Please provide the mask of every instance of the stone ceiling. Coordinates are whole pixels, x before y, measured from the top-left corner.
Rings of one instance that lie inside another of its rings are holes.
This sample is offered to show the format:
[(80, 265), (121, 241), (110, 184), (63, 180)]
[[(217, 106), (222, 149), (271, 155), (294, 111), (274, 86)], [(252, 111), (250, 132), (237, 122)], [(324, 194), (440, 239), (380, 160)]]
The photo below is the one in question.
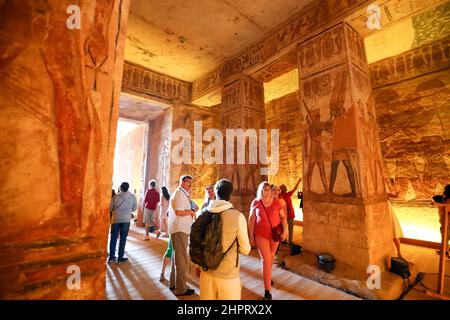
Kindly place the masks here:
[[(257, 43), (278, 26), (284, 25), (303, 8), (314, 0), (131, 0), (131, 6), (125, 51), (125, 59), (160, 73), (189, 82), (197, 80), (243, 50)], [(449, 14), (450, 0), (423, 0), (419, 1), (393, 0), (385, 0), (382, 5), (381, 30), (370, 31), (366, 26), (367, 13), (364, 7), (345, 20), (364, 36), (368, 62), (373, 63), (382, 59), (402, 53), (427, 41), (444, 37), (450, 34)], [(256, 79), (264, 82), (266, 103), (298, 89), (298, 70), (291, 68), (288, 54), (286, 73), (268, 80), (264, 73), (251, 75)], [(220, 104), (222, 92), (218, 89), (192, 102), (197, 105), (210, 106)], [(148, 117), (153, 117), (159, 113), (154, 110)], [(128, 105), (126, 114), (132, 111)]]
[(131, 0), (131, 4), (125, 50), (125, 59), (131, 62), (136, 63), (155, 71), (186, 81), (194, 81), (240, 51), (262, 39), (269, 31), (286, 22), (312, 0), (163, 0)]
[(169, 107), (167, 105), (139, 97), (134, 95), (130, 95), (122, 92), (120, 95), (119, 100), (120, 109), (119, 116), (122, 118), (130, 119), (138, 121), (148, 121), (152, 120), (156, 118), (165, 112), (163, 111)]

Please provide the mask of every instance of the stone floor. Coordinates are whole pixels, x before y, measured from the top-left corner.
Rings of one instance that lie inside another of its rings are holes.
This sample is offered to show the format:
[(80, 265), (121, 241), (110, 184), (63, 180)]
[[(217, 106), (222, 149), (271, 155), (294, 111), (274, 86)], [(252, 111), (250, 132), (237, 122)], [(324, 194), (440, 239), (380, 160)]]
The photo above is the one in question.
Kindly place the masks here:
[[(107, 265), (106, 288), (106, 299), (115, 300), (178, 300), (199, 300), (199, 291), (196, 279), (191, 279), (190, 286), (194, 288), (196, 292), (194, 296), (180, 298), (175, 296), (168, 288), (167, 283), (159, 282), (162, 256), (167, 247), (167, 239), (156, 239), (151, 235), (151, 241), (142, 241), (143, 235), (143, 228), (132, 227), (127, 241), (126, 254), (130, 261), (125, 263)], [(273, 267), (273, 276), (274, 286), (272, 290), (273, 300), (358, 300), (358, 298), (335, 289), (318, 283), (277, 267)], [(250, 256), (241, 256), (241, 279), (243, 287), (242, 294), (242, 300), (260, 300), (264, 292), (259, 257), (256, 250), (252, 250)], [(166, 278), (169, 274), (170, 267), (166, 271)]]
[[(168, 288), (166, 283), (159, 282), (162, 256), (167, 246), (167, 239), (155, 239), (152, 234), (150, 241), (142, 241), (143, 235), (143, 228), (132, 226), (130, 232), (127, 243), (126, 254), (131, 262), (120, 264), (107, 265), (106, 290), (106, 299), (117, 300), (139, 299), (152, 300), (199, 300), (198, 280), (194, 278), (190, 278), (190, 283), (197, 293), (190, 297), (177, 298)], [(274, 299), (283, 300), (355, 300), (360, 299), (337, 289), (319, 283), (278, 267), (273, 267), (273, 279), (275, 283), (272, 293)], [(403, 256), (409, 261), (413, 262), (421, 272), (426, 272), (425, 279), (408, 292), (403, 299), (409, 300), (435, 299), (424, 292), (427, 288), (435, 291), (438, 266), (438, 254), (432, 249), (407, 245), (402, 245)], [(241, 279), (243, 287), (242, 300), (260, 300), (263, 293), (263, 286), (258, 253), (253, 249), (250, 255), (241, 257)], [(294, 242), (301, 242), (302, 227), (295, 225)], [(446, 276), (446, 294), (450, 295), (450, 277)], [(446, 275), (450, 275), (450, 263), (448, 259)], [(170, 267), (166, 271), (166, 278), (169, 274)]]

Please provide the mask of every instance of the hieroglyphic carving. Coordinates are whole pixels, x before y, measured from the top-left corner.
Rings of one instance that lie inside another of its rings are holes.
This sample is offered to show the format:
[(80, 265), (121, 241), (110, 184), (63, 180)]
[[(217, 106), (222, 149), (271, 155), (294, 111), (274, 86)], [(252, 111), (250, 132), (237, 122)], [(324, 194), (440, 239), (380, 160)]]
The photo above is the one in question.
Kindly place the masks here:
[(190, 101), (190, 93), (191, 87), (190, 83), (186, 82), (166, 76), (140, 66), (128, 62), (124, 62), (124, 67), (122, 84), (122, 88), (149, 95), (182, 102), (189, 103)]
[(349, 51), (349, 59), (362, 70), (368, 73), (368, 67), (365, 49), (364, 41), (362, 37), (349, 25), (345, 23), (345, 32), (346, 40)]
[(300, 45), (298, 51), (298, 55), (299, 67), (301, 70), (300, 74), (302, 78), (306, 77), (311, 74), (342, 62), (346, 60), (346, 53), (344, 39), (344, 24), (340, 24), (312, 39), (305, 42)]
[(268, 82), (296, 68), (297, 68), (297, 56), (295, 52), (292, 52), (281, 58), (276, 60), (276, 61), (253, 74), (252, 73), (252, 78), (258, 81), (263, 82)]
[[(265, 127), (264, 98), (264, 90), (262, 84), (244, 76), (240, 76), (232, 82), (224, 87), (222, 95), (221, 124), (225, 135), (225, 129), (255, 129), (257, 134), (259, 129)], [(249, 151), (248, 140), (246, 140), (245, 157), (245, 165), (237, 164), (237, 154), (235, 149), (233, 164), (225, 164), (220, 166), (220, 176), (229, 178), (233, 183), (238, 192), (253, 192), (256, 188), (261, 179), (259, 172), (259, 164), (249, 164)], [(226, 150), (225, 155), (224, 160), (226, 157)]]
[(329, 73), (325, 73), (318, 77), (314, 77), (309, 80), (302, 83), (303, 93), (303, 97), (310, 99), (321, 96), (325, 96), (331, 93), (331, 79)]
[(425, 74), (449, 68), (450, 66), (450, 38), (448, 37), (445, 39), (430, 43), (406, 52), (394, 57), (388, 58), (372, 64), (370, 66), (370, 70), (373, 88), (376, 88)]
[(345, 62), (349, 60), (363, 70), (368, 70), (363, 40), (347, 23), (341, 23), (330, 29), (318, 36), (301, 44), (298, 50), (298, 62), (301, 69), (300, 75), (303, 78), (320, 70), (322, 71), (335, 65)]
[(222, 95), (222, 112), (225, 113), (240, 108), (243, 102), (242, 100), (241, 87), (241, 82), (237, 81), (236, 81), (224, 87)]
[[(192, 190), (193, 198), (199, 199), (203, 197), (204, 193), (204, 188), (209, 185), (216, 182), (218, 169), (216, 164), (210, 164), (206, 163), (202, 160), (201, 164), (193, 164), (195, 155), (191, 154), (191, 164), (186, 163), (178, 164), (170, 163), (170, 185), (173, 191), (178, 183), (179, 176), (187, 174), (193, 176), (194, 180)], [(184, 104), (177, 104), (173, 106), (172, 125), (172, 131), (180, 128), (187, 129), (190, 133), (194, 140), (194, 121), (202, 121), (202, 129), (203, 133), (210, 128), (215, 129), (219, 128), (220, 124), (219, 114), (213, 108), (188, 105)], [(202, 135), (202, 153), (210, 142), (204, 140)], [(191, 140), (191, 150), (194, 150), (194, 142), (196, 141)], [(177, 142), (172, 142), (172, 147)]]
[(313, 31), (325, 26), (339, 16), (366, 2), (365, 0), (326, 0), (324, 1), (318, 1), (312, 5), (304, 8), (300, 13), (298, 18), (287, 25), (276, 31), (250, 49), (240, 55), (236, 58), (226, 63), (204, 77), (194, 82), (192, 88), (192, 98), (196, 100), (212, 88), (220, 83), (233, 74), (238, 73), (265, 61), (270, 57), (274, 55), (282, 49), (294, 43), (311, 34)]

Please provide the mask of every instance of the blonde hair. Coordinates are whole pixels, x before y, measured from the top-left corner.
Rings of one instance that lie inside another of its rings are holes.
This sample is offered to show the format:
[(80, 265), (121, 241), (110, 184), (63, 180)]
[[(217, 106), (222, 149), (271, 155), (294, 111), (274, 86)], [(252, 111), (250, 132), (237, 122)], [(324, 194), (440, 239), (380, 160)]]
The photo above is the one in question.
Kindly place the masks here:
[(263, 189), (267, 186), (271, 187), (270, 186), (269, 182), (265, 181), (261, 182), (258, 186), (256, 194), (256, 199), (261, 200), (263, 196)]

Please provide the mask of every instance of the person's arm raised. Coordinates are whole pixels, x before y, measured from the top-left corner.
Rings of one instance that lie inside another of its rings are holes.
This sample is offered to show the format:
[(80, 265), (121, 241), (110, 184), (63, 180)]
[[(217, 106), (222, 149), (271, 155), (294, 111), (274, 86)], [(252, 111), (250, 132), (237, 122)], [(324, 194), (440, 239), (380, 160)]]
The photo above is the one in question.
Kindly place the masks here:
[(300, 177), (299, 179), (294, 187), (289, 193), (292, 193), (296, 191), (302, 179)]

